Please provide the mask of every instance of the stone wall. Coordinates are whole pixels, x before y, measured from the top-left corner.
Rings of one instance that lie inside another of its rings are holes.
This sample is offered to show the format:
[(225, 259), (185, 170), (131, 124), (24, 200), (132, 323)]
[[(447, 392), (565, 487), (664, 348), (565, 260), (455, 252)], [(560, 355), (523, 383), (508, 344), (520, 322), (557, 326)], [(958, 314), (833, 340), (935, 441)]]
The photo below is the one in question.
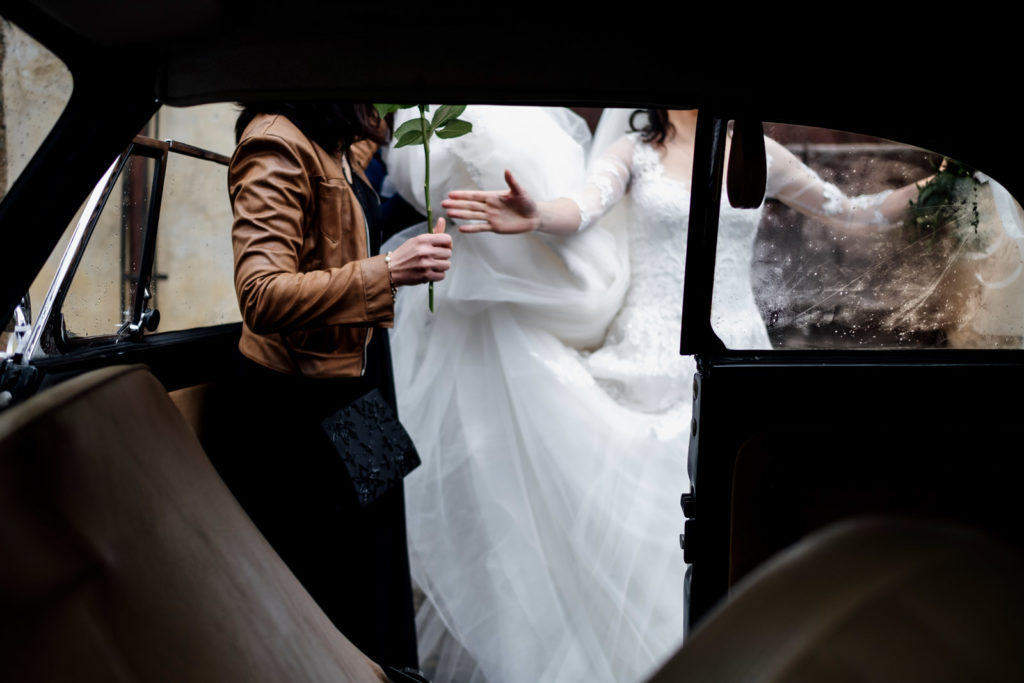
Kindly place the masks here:
[(69, 99), (72, 87), (71, 75), (65, 66), (42, 46), (18, 28), (6, 21), (0, 21), (0, 38), (3, 47), (2, 66), (0, 74), (0, 128), (3, 132), (3, 153), (0, 159), (0, 177), (4, 179), (2, 187), (4, 194), (26, 165), (55, 122)]

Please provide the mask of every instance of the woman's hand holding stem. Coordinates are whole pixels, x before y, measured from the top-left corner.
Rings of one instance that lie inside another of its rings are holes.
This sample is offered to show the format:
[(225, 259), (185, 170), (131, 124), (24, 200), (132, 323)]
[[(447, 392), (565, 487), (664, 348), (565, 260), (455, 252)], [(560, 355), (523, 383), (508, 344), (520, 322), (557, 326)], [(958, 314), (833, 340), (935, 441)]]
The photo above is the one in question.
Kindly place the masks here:
[(391, 277), (395, 286), (413, 285), (442, 280), (445, 276), (445, 271), (449, 270), (452, 253), (452, 237), (445, 233), (445, 218), (439, 218), (432, 233), (421, 234), (407, 240), (391, 253), (390, 264)]

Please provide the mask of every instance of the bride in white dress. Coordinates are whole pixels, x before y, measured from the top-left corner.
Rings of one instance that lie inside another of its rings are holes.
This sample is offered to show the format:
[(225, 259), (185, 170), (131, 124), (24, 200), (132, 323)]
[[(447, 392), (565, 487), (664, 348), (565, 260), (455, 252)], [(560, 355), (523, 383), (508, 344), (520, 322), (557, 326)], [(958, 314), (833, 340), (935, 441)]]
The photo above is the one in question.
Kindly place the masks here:
[[(474, 123), (474, 134), (432, 146), (432, 195), (442, 202), (463, 232), (454, 246), (456, 265), (436, 294), (435, 314), (428, 313), (425, 295), (412, 290), (400, 293), (392, 345), (400, 414), (424, 462), (406, 481), (412, 573), (425, 598), (417, 614), (421, 661), (435, 682), (638, 681), (651, 672), (681, 644), (685, 632), (684, 565), (677, 540), (684, 524), (678, 497), (689, 488), (686, 472), (693, 362), (678, 353), (695, 112), (668, 112), (664, 133), (625, 135), (628, 112), (606, 110), (595, 140), (616, 140), (603, 154), (595, 149), (586, 182), (583, 165), (590, 139), (583, 121), (567, 110), (511, 107), (470, 107), (463, 116)], [(715, 282), (716, 331), (731, 348), (770, 348), (751, 290), (748, 268), (760, 209), (735, 210), (722, 200), (717, 269), (730, 275)], [(885, 229), (906, 204), (910, 189), (850, 200), (768, 138), (769, 194), (839, 226)], [(389, 177), (406, 199), (422, 207), (423, 156), (420, 148), (406, 147), (388, 152)], [(521, 184), (507, 173), (511, 191), (456, 191), (501, 186), (504, 169), (515, 169)]]

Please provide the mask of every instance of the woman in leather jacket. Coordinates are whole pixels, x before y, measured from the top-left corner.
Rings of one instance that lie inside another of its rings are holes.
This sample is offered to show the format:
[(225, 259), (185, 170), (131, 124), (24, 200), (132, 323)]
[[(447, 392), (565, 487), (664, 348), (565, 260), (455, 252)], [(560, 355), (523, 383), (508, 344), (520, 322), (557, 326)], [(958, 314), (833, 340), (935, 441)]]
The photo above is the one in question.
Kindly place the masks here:
[(370, 104), (269, 102), (244, 104), (236, 126), (237, 146), (229, 167), (228, 187), (233, 209), (235, 284), (243, 319), (236, 393), (231, 401), (232, 439), (215, 450), (215, 464), (253, 521), (334, 623), (362, 651), (382, 665), (414, 669), (418, 666), (401, 479), (371, 504), (359, 504), (349, 473), (320, 424), (325, 418), (375, 388), (393, 407), (395, 403), (386, 331), (394, 321), (394, 299), (400, 287), (441, 280), (450, 266), (451, 241), (440, 218), (435, 233), (415, 236), (388, 254), (376, 254), (380, 244), (378, 199), (362, 171), (379, 143), (387, 142), (389, 130)]

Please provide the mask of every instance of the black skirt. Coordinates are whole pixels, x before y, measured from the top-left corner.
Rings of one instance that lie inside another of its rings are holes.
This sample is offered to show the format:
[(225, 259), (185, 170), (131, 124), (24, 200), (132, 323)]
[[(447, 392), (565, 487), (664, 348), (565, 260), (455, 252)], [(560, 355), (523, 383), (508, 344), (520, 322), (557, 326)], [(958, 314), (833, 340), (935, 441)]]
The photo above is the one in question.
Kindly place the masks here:
[(232, 445), (216, 447), (210, 458), (251, 519), (335, 625), (370, 658), (382, 665), (417, 667), (414, 617), (406, 538), (404, 498), (401, 483), (365, 508), (360, 506), (346, 468), (320, 427), (321, 419), (375, 387), (394, 405), (394, 394), (385, 329), (377, 329), (369, 346), (366, 374), (361, 378), (315, 379), (279, 373), (240, 356), (232, 412)]

